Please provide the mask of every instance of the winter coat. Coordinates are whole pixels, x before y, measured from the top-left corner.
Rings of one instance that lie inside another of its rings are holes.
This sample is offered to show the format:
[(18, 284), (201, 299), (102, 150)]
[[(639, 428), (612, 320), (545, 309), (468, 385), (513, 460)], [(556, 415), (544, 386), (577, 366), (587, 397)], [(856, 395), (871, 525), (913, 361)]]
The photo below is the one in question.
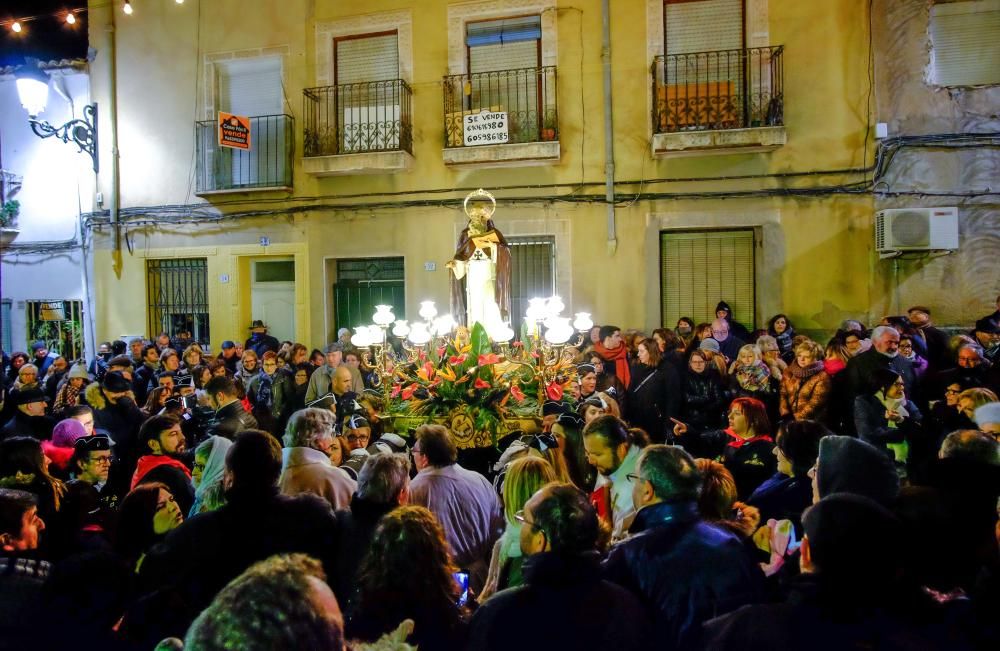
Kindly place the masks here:
[(807, 475), (789, 476), (777, 472), (757, 488), (748, 499), (748, 504), (759, 508), (761, 521), (766, 523), (770, 519), (781, 520), (786, 519), (792, 521), (796, 531), (800, 536), (802, 532), (801, 520), (802, 512), (812, 504), (813, 495), (811, 478)]
[(133, 375), (132, 388), (137, 404), (145, 404), (150, 390), (157, 385), (158, 366), (144, 363), (136, 369)]
[(822, 361), (815, 362), (809, 367), (804, 369), (795, 361), (788, 366), (782, 377), (780, 399), (780, 413), (783, 418), (789, 417), (795, 420), (824, 420), (832, 384), (830, 376), (826, 373)]
[[(853, 406), (853, 400), (858, 396), (872, 393), (871, 379), (875, 370), (879, 368), (888, 368), (903, 376), (905, 382), (908, 376), (912, 377), (905, 359), (898, 355), (892, 358), (878, 352), (874, 346), (850, 359), (845, 370), (848, 386), (847, 394), (849, 406)], [(913, 387), (910, 383), (905, 388), (906, 394), (911, 396)]]
[(209, 426), (207, 436), (218, 435), (233, 440), (239, 432), (249, 429), (257, 429), (258, 424), (253, 415), (245, 410), (241, 401), (235, 400), (217, 411), (213, 422)]
[(680, 381), (677, 372), (668, 364), (661, 364), (656, 368), (639, 363), (632, 366), (631, 373), (632, 381), (625, 396), (625, 408), (630, 426), (641, 428), (649, 434), (654, 442), (663, 442), (674, 425), (670, 419), (680, 416)]
[(856, 398), (854, 405), (854, 417), (856, 430), (859, 438), (889, 453), (888, 444), (905, 442), (909, 443), (910, 439), (920, 439), (922, 415), (912, 401), (906, 400), (903, 406), (909, 415), (894, 427), (889, 427), (889, 422), (885, 415), (887, 409), (875, 395), (864, 395)]
[(136, 441), (139, 428), (145, 419), (141, 411), (131, 397), (123, 396), (114, 403), (109, 401), (100, 385), (95, 382), (87, 386), (84, 394), (87, 402), (94, 411), (95, 428), (106, 431), (116, 445), (114, 451), (116, 457), (133, 461), (137, 456), (137, 448)]
[(770, 436), (765, 435), (744, 439), (727, 430), (690, 431), (684, 437), (682, 443), (694, 456), (720, 460), (732, 474), (736, 485), (739, 498), (745, 501), (756, 488), (773, 475), (777, 468), (777, 460), (773, 452), (774, 444)]
[(15, 436), (29, 436), (41, 440), (50, 439), (57, 421), (47, 416), (30, 416), (15, 408), (12, 418), (0, 430), (0, 441)]
[(722, 414), (728, 402), (728, 397), (719, 375), (710, 369), (697, 374), (689, 368), (682, 377), (681, 387), (682, 393), (681, 420), (696, 429), (704, 429), (718, 427), (722, 422)]
[(786, 327), (785, 331), (779, 334), (774, 331), (769, 329), (768, 334), (776, 339), (779, 350), (779, 354), (782, 360), (791, 365), (793, 359), (795, 358), (795, 354), (792, 348), (792, 344), (795, 337), (794, 329), (790, 327)]
[(701, 649), (701, 624), (712, 617), (758, 600), (762, 597), (763, 574), (737, 535), (702, 521), (694, 501), (650, 504), (638, 512), (630, 530), (634, 535), (612, 549), (603, 565), (605, 577), (636, 594), (653, 611), (653, 633), (659, 649)]
[(281, 344), (278, 339), (266, 333), (254, 333), (245, 341), (244, 350), (253, 350), (261, 358), (266, 351), (272, 351), (276, 353), (280, 350)]
[(345, 508), (350, 504), (351, 498), (357, 486), (355, 480), (350, 477), (346, 471), (333, 465), (328, 456), (323, 451), (305, 447), (283, 448), (283, 468), (278, 484), (281, 494), (294, 495), (304, 493), (312, 493), (323, 498), (335, 509)]
[(281, 433), (277, 427), (278, 423), (283, 423), (289, 414), (289, 408), (293, 395), (292, 384), (294, 380), (288, 374), (277, 372), (271, 376), (271, 406), (269, 410), (263, 405), (258, 405), (258, 393), (266, 375), (262, 373), (256, 375), (248, 381), (246, 388), (247, 396), (253, 408), (253, 413), (259, 424), (267, 424), (268, 429), (278, 437)]
[[(599, 558), (596, 551), (575, 556), (546, 552), (529, 556), (524, 563), (525, 584), (501, 591), (483, 603), (471, 621), (468, 648), (486, 651), (492, 650), (547, 651), (554, 649), (573, 649), (577, 651), (614, 649), (623, 651), (645, 649), (650, 643), (650, 625), (646, 611), (634, 595), (619, 585), (602, 579)], [(547, 623), (531, 626), (531, 634), (524, 634), (528, 622), (536, 622), (542, 612)]]

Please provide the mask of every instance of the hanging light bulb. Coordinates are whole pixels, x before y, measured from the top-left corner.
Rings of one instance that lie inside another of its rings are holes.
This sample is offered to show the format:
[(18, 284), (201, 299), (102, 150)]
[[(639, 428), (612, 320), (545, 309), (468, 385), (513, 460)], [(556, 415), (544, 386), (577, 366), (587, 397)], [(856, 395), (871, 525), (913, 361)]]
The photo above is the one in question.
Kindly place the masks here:
[(133, 11), (133, 9), (131, 5), (129, 0), (125, 0), (123, 8), (124, 13), (127, 15), (132, 15)]
[(76, 18), (74, 14), (75, 13), (69, 12), (66, 16), (66, 23), (72, 25), (76, 23)]
[(20, 22), (18, 21), (14, 21), (11, 25), (11, 30), (16, 33), (20, 33), (22, 31), (22, 27)]

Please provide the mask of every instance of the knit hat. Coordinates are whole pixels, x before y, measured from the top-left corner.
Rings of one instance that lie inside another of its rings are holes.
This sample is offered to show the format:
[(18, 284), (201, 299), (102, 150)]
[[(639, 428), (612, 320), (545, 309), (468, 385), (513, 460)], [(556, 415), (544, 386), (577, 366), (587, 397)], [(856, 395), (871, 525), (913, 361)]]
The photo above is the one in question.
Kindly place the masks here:
[(46, 349), (47, 347), (43, 341), (39, 340), (34, 342), (31, 346), (32, 353), (36, 353), (38, 351), (42, 349)]
[(87, 436), (86, 431), (82, 423), (74, 419), (64, 419), (55, 425), (52, 436), (52, 443), (58, 447), (69, 448), (73, 447), (77, 439)]
[(102, 388), (113, 393), (118, 393), (128, 391), (132, 388), (131, 387), (127, 379), (119, 372), (107, 372), (104, 377), (101, 384)]
[(338, 339), (342, 337), (346, 334), (351, 334), (351, 330), (349, 328), (343, 327), (338, 330), (337, 335)]
[(720, 352), (720, 347), (718, 341), (712, 338), (708, 338), (701, 341), (699, 345), (699, 350), (709, 350), (717, 353)]
[(15, 405), (19, 406), (36, 403), (47, 403), (48, 399), (42, 390), (35, 388), (30, 389), (23, 389), (16, 392), (13, 397)]
[(92, 379), (85, 366), (83, 363), (77, 363), (72, 366), (67, 376), (68, 379), (80, 378), (88, 381)]
[(732, 311), (728, 303), (724, 301), (720, 301), (717, 305), (715, 309), (716, 314), (719, 310), (724, 310), (727, 312), (727, 316), (732, 316)]
[(228, 349), (235, 348), (235, 343), (230, 340), (226, 340), (221, 343), (221, 349)]
[(824, 437), (820, 442), (817, 466), (817, 484), (819, 495), (824, 497), (833, 493), (846, 492), (868, 497), (883, 505), (888, 504), (896, 497), (899, 491), (899, 481), (893, 461), (886, 453), (861, 440), (845, 436), (833, 435)]
[(981, 428), (990, 423), (995, 424), (1000, 422), (1000, 402), (992, 402), (983, 405), (977, 408), (974, 413), (974, 419), (977, 425)]

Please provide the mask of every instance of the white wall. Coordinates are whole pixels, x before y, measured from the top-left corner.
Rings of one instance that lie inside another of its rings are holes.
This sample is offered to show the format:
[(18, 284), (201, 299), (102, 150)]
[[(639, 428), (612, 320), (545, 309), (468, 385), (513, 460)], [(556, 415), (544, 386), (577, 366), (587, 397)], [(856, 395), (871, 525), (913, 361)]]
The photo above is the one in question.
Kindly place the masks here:
[[(11, 302), (11, 339), (15, 351), (27, 348), (25, 300), (82, 300), (87, 311), (82, 256), (79, 246), (58, 252), (38, 253), (23, 250), (23, 246), (78, 240), (80, 212), (91, 210), (95, 181), (90, 155), (79, 152), (75, 144), (62, 142), (54, 137), (42, 140), (32, 132), (26, 113), (19, 102), (13, 76), (0, 77), (0, 152), (3, 169), (23, 177), (21, 191), (14, 197), (22, 204), (16, 226), (20, 231), (12, 247), (3, 248), (0, 280), (0, 297)], [(57, 126), (82, 115), (82, 109), (89, 101), (89, 80), (86, 74), (72, 73), (51, 81), (47, 107), (38, 117)], [(73, 101), (73, 107), (54, 89), (59, 84)], [(89, 333), (89, 323), (85, 313), (84, 324)], [(85, 335), (85, 345), (91, 337)]]

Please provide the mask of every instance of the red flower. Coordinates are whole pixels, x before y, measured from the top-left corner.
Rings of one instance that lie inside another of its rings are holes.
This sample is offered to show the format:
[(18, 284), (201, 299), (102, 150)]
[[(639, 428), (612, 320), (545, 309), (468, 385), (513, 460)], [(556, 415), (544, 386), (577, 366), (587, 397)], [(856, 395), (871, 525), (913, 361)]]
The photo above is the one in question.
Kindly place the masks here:
[(493, 353), (491, 353), (484, 355), (480, 355), (478, 358), (478, 365), (482, 366), (490, 364), (496, 364), (500, 362), (499, 356)]
[(394, 398), (398, 396), (399, 395), (403, 385), (397, 384), (393, 387), (391, 395)]
[(439, 359), (444, 356), (445, 352), (446, 352), (447, 348), (446, 346), (442, 346), (438, 348), (437, 349), (437, 356)]
[(477, 378), (474, 384), (474, 389), (487, 389), (491, 387), (489, 383), (485, 381), (480, 378)]
[(519, 402), (525, 401), (525, 395), (518, 385), (515, 384), (511, 386), (510, 392), (513, 397)]
[(564, 391), (562, 385), (556, 382), (552, 382), (547, 385), (546, 390), (547, 395), (550, 400), (557, 401), (561, 400), (563, 396)]
[(461, 355), (449, 357), (448, 361), (450, 365), (456, 366), (462, 364), (467, 360), (468, 356), (465, 354), (461, 354)]
[(402, 391), (402, 396), (403, 400), (407, 400), (411, 398), (414, 392), (418, 387), (417, 383), (413, 383)]
[(524, 343), (522, 341), (518, 340), (519, 341), (515, 341), (512, 345), (515, 347), (522, 348), (524, 347)]

